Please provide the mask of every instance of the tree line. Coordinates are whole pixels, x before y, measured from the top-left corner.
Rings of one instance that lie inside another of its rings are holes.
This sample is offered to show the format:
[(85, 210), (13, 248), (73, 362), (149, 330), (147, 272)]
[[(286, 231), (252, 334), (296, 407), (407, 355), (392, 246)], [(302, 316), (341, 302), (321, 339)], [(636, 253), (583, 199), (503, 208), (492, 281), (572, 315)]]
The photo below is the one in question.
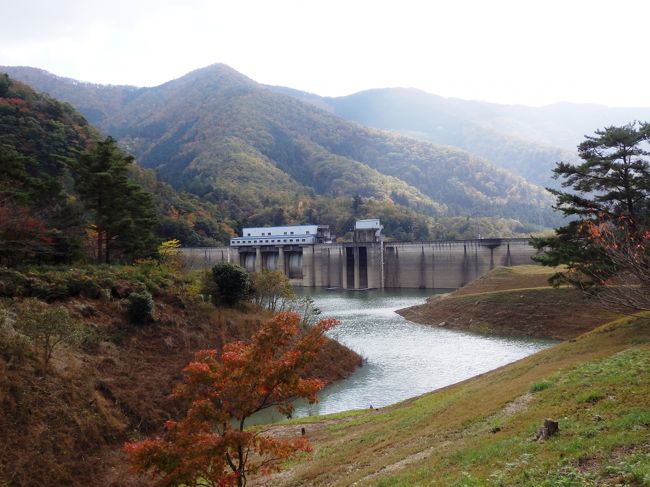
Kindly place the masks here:
[(0, 214), (0, 264), (9, 265), (36, 263), (70, 263), (79, 261), (128, 262), (154, 254), (158, 241), (178, 238), (185, 245), (217, 245), (226, 241), (235, 232), (224, 223), (216, 206), (200, 201), (198, 197), (178, 192), (159, 180), (154, 171), (141, 169), (118, 145), (113, 138), (104, 138), (71, 106), (35, 92), (27, 86), (0, 73)]

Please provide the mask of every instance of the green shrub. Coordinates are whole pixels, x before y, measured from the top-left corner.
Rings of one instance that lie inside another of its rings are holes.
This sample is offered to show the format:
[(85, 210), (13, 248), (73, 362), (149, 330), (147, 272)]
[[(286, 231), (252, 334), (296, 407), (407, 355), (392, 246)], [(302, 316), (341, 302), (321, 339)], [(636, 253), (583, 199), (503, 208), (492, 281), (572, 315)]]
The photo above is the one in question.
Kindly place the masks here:
[(127, 312), (129, 320), (132, 324), (142, 325), (151, 321), (153, 317), (154, 303), (152, 296), (146, 292), (140, 293), (131, 293), (128, 297)]
[(94, 279), (85, 275), (74, 275), (68, 281), (68, 289), (71, 296), (81, 296), (93, 299), (99, 299), (103, 294), (102, 286)]
[(92, 353), (96, 352), (99, 348), (100, 343), (101, 339), (101, 335), (96, 326), (87, 326), (84, 334), (80, 342), (81, 349), (88, 353)]
[(66, 281), (56, 281), (52, 282), (39, 278), (29, 278), (28, 283), (28, 295), (31, 297), (37, 298), (41, 300), (49, 302), (64, 299), (70, 296), (70, 292)]
[(252, 275), (252, 292), (255, 304), (275, 312), (284, 310), (290, 300), (295, 299), (295, 292), (290, 284), (289, 279), (286, 275), (279, 271), (264, 270)]
[(7, 297), (24, 296), (28, 280), (23, 274), (17, 271), (5, 268), (0, 268), (0, 297)]
[(576, 397), (577, 402), (582, 403), (595, 403), (605, 398), (605, 395), (600, 392), (596, 391), (591, 391), (581, 394)]
[(206, 290), (210, 295), (214, 304), (223, 304), (227, 306), (233, 306), (249, 296), (251, 291), (251, 281), (249, 273), (243, 267), (227, 262), (222, 262), (213, 267), (211, 273), (213, 286), (209, 286)]
[(548, 381), (543, 381), (534, 384), (531, 386), (530, 391), (532, 393), (538, 392), (547, 389), (552, 386), (552, 383)]
[(126, 298), (132, 294), (145, 293), (147, 292), (147, 288), (142, 282), (136, 281), (132, 281), (124, 279), (117, 279), (112, 283), (111, 290), (111, 295), (113, 298), (120, 299)]

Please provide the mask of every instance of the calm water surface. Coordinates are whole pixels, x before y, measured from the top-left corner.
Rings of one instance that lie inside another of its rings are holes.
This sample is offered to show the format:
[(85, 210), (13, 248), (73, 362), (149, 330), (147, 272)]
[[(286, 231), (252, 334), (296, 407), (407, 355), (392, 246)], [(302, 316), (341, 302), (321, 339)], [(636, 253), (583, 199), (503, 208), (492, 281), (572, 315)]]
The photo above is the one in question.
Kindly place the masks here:
[[(318, 404), (311, 405), (302, 401), (296, 401), (295, 417), (333, 413), (347, 410), (386, 406), (468, 378), (522, 358), (551, 345), (553, 342), (538, 340), (489, 337), (411, 323), (394, 312), (398, 309), (423, 303), (432, 290), (401, 290), (356, 292), (350, 291), (310, 291), (304, 294), (312, 296), (323, 317), (332, 317), (341, 320), (341, 324), (327, 334), (364, 357), (364, 365), (349, 378), (338, 382), (321, 391)], [(276, 411), (265, 411), (253, 420), (254, 423), (275, 421), (283, 419)]]

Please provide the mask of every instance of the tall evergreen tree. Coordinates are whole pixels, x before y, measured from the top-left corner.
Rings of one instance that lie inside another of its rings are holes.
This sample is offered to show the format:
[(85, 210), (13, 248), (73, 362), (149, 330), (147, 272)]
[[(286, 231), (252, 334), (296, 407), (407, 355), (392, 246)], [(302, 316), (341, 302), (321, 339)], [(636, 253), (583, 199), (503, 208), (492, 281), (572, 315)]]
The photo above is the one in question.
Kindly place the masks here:
[(96, 234), (96, 256), (98, 262), (110, 262), (114, 253), (120, 252), (123, 257), (131, 259), (152, 253), (156, 247), (153, 229), (156, 223), (156, 213), (151, 195), (129, 180), (129, 167), (133, 162), (133, 158), (122, 153), (113, 138), (109, 137), (97, 143), (94, 149), (84, 154), (77, 165), (75, 188), (86, 207), (93, 212), (93, 221), (90, 227)]
[(543, 264), (552, 266), (566, 265), (570, 271), (578, 272), (561, 273), (556, 276), (557, 282), (568, 281), (578, 284), (589, 283), (589, 276), (605, 277), (616, 271), (616, 267), (598, 246), (593, 245), (589, 237), (589, 224), (596, 225), (624, 220), (630, 231), (626, 238), (639, 238), (650, 224), (650, 153), (648, 145), (650, 141), (650, 123), (635, 122), (619, 127), (612, 126), (597, 131), (578, 146), (579, 155), (582, 160), (580, 164), (558, 163), (554, 171), (554, 178), (563, 178), (562, 185), (567, 191), (549, 189), (556, 197), (556, 209), (572, 219), (567, 225), (558, 229), (554, 237), (533, 239), (533, 244), (546, 252), (537, 259)]

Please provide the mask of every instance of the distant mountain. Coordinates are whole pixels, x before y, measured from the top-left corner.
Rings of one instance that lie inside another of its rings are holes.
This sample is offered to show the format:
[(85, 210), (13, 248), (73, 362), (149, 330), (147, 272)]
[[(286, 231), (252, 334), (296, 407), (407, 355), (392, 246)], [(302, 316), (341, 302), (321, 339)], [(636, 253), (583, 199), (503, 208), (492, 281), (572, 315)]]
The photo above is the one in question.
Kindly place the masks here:
[(505, 105), (445, 98), (414, 89), (394, 88), (368, 90), (344, 97), (329, 98), (282, 87), (269, 87), (273, 90), (313, 104), (345, 119), (381, 129), (396, 131), (422, 140), (459, 147), (517, 174), (534, 183), (546, 186), (559, 186), (558, 182), (552, 179), (552, 171), (557, 161), (571, 162), (577, 160), (576, 146), (584, 139), (584, 135), (608, 125), (621, 125), (636, 119), (650, 120), (650, 108), (612, 108), (603, 106), (562, 103), (539, 108), (513, 105)]
[[(622, 125), (635, 120), (650, 120), (650, 107), (611, 107), (593, 104), (557, 103), (540, 107), (533, 107), (521, 105), (509, 105), (442, 97), (414, 89), (398, 88), (388, 88), (360, 92), (349, 96), (336, 98), (325, 98), (321, 101), (313, 100), (316, 95), (302, 92), (293, 95), (318, 104), (329, 106), (332, 112), (348, 118), (354, 116), (361, 117), (366, 109), (377, 112), (379, 108), (388, 116), (383, 122), (391, 120), (390, 114), (384, 112), (386, 108), (395, 108), (395, 102), (405, 103), (405, 107), (398, 109), (400, 121), (416, 119), (418, 123), (428, 124), (438, 116), (443, 123), (447, 117), (478, 125), (498, 133), (549, 146), (574, 151), (585, 135), (591, 134), (597, 129), (613, 125)], [(378, 103), (378, 107), (372, 108), (373, 103)]]
[(545, 186), (553, 186), (552, 170), (558, 160), (572, 161), (578, 157), (572, 152), (495, 131), (491, 125), (481, 123), (479, 119), (458, 109), (455, 104), (444, 98), (422, 92), (418, 90), (394, 88), (388, 89), (366, 91), (345, 97), (324, 99), (323, 103), (331, 107), (332, 112), (346, 119), (383, 129), (392, 130), (438, 144), (443, 144), (459, 147), (494, 163), (535, 183)]
[[(431, 216), (475, 215), (516, 218), (523, 222), (549, 225), (558, 220), (550, 210), (551, 199), (541, 188), (460, 149), (432, 144), (350, 123), (326, 111), (287, 95), (274, 92), (224, 65), (213, 65), (154, 88), (104, 87), (77, 82), (35, 70), (30, 73), (33, 85), (68, 101), (95, 119), (102, 130), (117, 137), (136, 157), (143, 166), (156, 169), (162, 177), (177, 188), (184, 189), (216, 203), (229, 215), (241, 223), (270, 218), (267, 210), (282, 211), (292, 219), (307, 218), (304, 207), (323, 205), (322, 198), (349, 201), (357, 194), (364, 199), (367, 207), (389, 209), (396, 218), (409, 216), (408, 211)], [(17, 76), (26, 76), (25, 69), (1, 68)], [(318, 217), (318, 208), (313, 208), (308, 218)], [(302, 206), (303, 212), (293, 211)]]

